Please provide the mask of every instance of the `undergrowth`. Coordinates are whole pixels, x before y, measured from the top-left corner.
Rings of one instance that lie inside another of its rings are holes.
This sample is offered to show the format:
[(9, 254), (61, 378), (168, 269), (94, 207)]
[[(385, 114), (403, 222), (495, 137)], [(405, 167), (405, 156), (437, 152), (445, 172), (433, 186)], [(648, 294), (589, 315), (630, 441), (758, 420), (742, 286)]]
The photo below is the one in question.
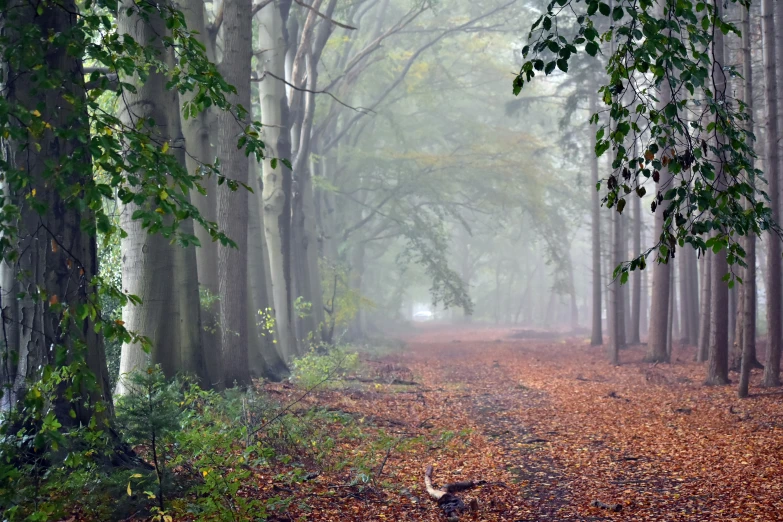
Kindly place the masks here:
[[(265, 520), (285, 511), (294, 498), (287, 489), (325, 472), (345, 474), (351, 486), (373, 488), (384, 486), (379, 480), (390, 454), (424, 442), (414, 437), (398, 437), (362, 423), (349, 414), (322, 408), (286, 405), (257, 390), (214, 392), (203, 389), (185, 377), (168, 381), (157, 366), (129, 376), (131, 394), (116, 399), (116, 430), (94, 426), (66, 429), (61, 426), (48, 426), (46, 416), (33, 428), (10, 429), (7, 421), (0, 443), (0, 521), (87, 520), (116, 520), (129, 518), (159, 522), (186, 519), (225, 521)], [(298, 361), (293, 374), (302, 392), (345, 374), (359, 363), (356, 355), (340, 350), (319, 355), (314, 352)], [(116, 466), (111, 458), (119, 443), (120, 432), (138, 457), (135, 465)], [(273, 494), (259, 489), (274, 483)]]

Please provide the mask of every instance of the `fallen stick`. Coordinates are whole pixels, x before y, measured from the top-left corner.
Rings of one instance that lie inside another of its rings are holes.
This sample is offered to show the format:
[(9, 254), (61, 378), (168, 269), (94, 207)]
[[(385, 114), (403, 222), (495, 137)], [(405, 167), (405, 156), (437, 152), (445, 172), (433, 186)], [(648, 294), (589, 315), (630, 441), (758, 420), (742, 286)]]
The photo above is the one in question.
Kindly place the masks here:
[(614, 503), (612, 504), (607, 504), (597, 500), (593, 500), (590, 504), (592, 507), (596, 507), (616, 512), (620, 512), (622, 509), (622, 505)]
[(451, 521), (456, 521), (462, 513), (469, 510), (474, 512), (479, 508), (476, 499), (470, 500), (469, 507), (458, 497), (453, 493), (470, 490), (488, 483), (484, 480), (478, 481), (466, 481), (447, 484), (438, 489), (434, 488), (432, 484), (432, 478), (433, 466), (430, 465), (426, 467), (424, 481), (427, 492), (432, 499), (436, 501), (446, 517)]

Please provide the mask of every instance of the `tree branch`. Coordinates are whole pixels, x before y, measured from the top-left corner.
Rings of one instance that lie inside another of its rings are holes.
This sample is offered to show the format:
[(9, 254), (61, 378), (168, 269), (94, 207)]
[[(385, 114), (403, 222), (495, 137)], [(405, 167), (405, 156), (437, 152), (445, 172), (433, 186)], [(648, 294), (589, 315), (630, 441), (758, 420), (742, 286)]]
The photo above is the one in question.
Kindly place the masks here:
[(301, 92), (316, 94), (326, 94), (339, 104), (351, 110), (362, 113), (372, 113), (375, 111), (362, 107), (354, 107), (347, 104), (339, 99), (333, 94), (325, 90), (320, 90), (318, 91), (296, 86), (284, 79), (268, 71), (265, 71), (261, 77), (255, 77), (251, 78), (251, 82), (259, 82), (263, 81), (265, 76), (269, 76), (282, 82), (291, 88)]
[[(305, 8), (314, 12), (318, 16), (339, 27), (349, 30), (356, 30), (357, 28), (337, 21), (320, 12), (316, 9), (306, 4), (301, 0), (294, 0), (294, 2)], [(268, 2), (272, 0), (264, 0)]]

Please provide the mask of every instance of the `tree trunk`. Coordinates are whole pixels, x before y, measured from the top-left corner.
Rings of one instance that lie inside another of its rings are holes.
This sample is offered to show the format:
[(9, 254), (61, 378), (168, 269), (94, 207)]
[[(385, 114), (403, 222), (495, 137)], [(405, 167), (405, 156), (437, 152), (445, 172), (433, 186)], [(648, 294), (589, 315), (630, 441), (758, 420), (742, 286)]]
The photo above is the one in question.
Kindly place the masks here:
[[(747, 397), (749, 392), (750, 370), (755, 361), (756, 327), (756, 239), (754, 234), (750, 233), (745, 237), (744, 246), (746, 254), (745, 261), (747, 265), (740, 295), (742, 300), (738, 308), (742, 311), (742, 315), (737, 322), (738, 326), (737, 330), (742, 333), (738, 337), (741, 356), (740, 360), (738, 394), (739, 398)], [(742, 56), (744, 85), (743, 86), (743, 98), (751, 118), (746, 125), (751, 134), (754, 130), (753, 109), (753, 79), (750, 11), (750, 6), (741, 8), (742, 14)], [(750, 200), (746, 199), (745, 204), (746, 209), (750, 209), (751, 204)]]
[[(172, 376), (179, 372), (180, 328), (179, 292), (184, 290), (171, 285), (175, 278), (175, 246), (166, 238), (159, 234), (149, 234), (142, 227), (141, 221), (132, 219), (133, 212), (142, 208), (132, 202), (120, 208), (120, 225), (127, 234), (121, 241), (123, 290), (142, 299), (141, 305), (127, 304), (122, 315), (127, 330), (150, 339), (151, 349), (148, 355), (139, 343), (123, 343), (116, 392), (119, 396), (128, 392), (126, 374), (145, 370), (149, 364), (160, 364), (165, 375)], [(165, 87), (166, 77), (151, 70), (145, 82), (136, 78), (136, 92), (124, 92), (120, 109), (120, 118), (124, 125), (132, 127), (140, 120), (154, 120), (156, 124), (157, 140), (170, 142), (179, 136), (173, 135), (173, 122), (169, 121), (171, 96)], [(149, 16), (146, 20), (137, 13), (133, 2), (126, 0), (120, 8), (117, 22), (119, 33), (129, 35), (138, 42), (148, 42), (164, 61), (166, 57), (161, 36), (166, 34), (165, 24), (161, 16)]]
[[(232, 192), (224, 183), (217, 191), (217, 221), (219, 226), (236, 244), (236, 249), (222, 244), (218, 246), (218, 276), (221, 340), (224, 368), (224, 381), (227, 386), (237, 385), (244, 386), (250, 383), (250, 373), (248, 367), (247, 259), (248, 191), (242, 188)], [(252, 0), (225, 0), (223, 10), (223, 58), (219, 70), (227, 82), (236, 88), (237, 94), (230, 97), (231, 102), (250, 109), (250, 78), (252, 51), (252, 35), (251, 18), (248, 14), (252, 8)], [(239, 128), (234, 114), (222, 110), (218, 115), (218, 156), (221, 162), (221, 174), (240, 183), (247, 184), (249, 163), (244, 151), (237, 148), (237, 135)]]
[[(602, 314), (603, 310), (602, 301), (601, 245), (600, 222), (600, 196), (596, 188), (599, 178), (598, 159), (595, 155), (595, 146), (596, 142), (595, 129), (590, 128), (590, 146), (589, 159), (592, 183), (591, 209), (592, 223), (591, 229), (592, 251), (592, 312), (591, 345), (598, 346), (603, 344), (602, 325)], [(590, 99), (590, 115), (595, 114), (597, 110), (597, 93), (591, 90)]]
[(689, 301), (688, 314), (689, 319), (688, 323), (689, 327), (688, 333), (688, 337), (692, 345), (698, 345), (699, 329), (699, 283), (697, 263), (697, 255), (695, 250), (688, 248), (683, 253), (686, 260), (686, 273), (685, 277), (688, 288)]
[(251, 341), (249, 354), (251, 370), (258, 376), (268, 377), (274, 380), (280, 380), (290, 372), (279, 352), (275, 340), (275, 331), (266, 331), (260, 311), (267, 313), (271, 308), (270, 289), (269, 281), (271, 281), (266, 264), (266, 249), (264, 239), (264, 232), (260, 204), (261, 195), (260, 176), (255, 159), (251, 159), (250, 186), (255, 192), (249, 196), (248, 251), (249, 301), (248, 328), (251, 333)]
[(698, 362), (707, 362), (708, 356), (710, 337), (712, 301), (712, 269), (711, 254), (705, 253), (702, 259), (701, 268), (701, 301), (700, 326), (697, 359)]
[[(632, 280), (633, 288), (630, 321), (630, 333), (628, 341), (630, 345), (638, 345), (640, 341), (641, 302), (642, 270), (636, 270), (632, 275)], [(633, 198), (633, 250), (632, 255), (635, 257), (641, 253), (641, 198)]]
[[(612, 322), (611, 340), (609, 348), (609, 359), (611, 364), (619, 365), (619, 350), (624, 347), (625, 333), (625, 327), (623, 319), (624, 306), (623, 303), (623, 289), (620, 283), (619, 277), (612, 282), (612, 298), (610, 310), (613, 319)], [(622, 231), (621, 216), (619, 212), (613, 211), (613, 236), (612, 263), (613, 267), (617, 266), (623, 261), (622, 256), (622, 246), (623, 242)]]
[[(648, 352), (646, 359), (650, 362), (668, 362), (667, 347), (667, 334), (669, 327), (669, 306), (671, 281), (671, 263), (660, 263), (656, 262), (653, 266), (652, 301), (650, 310)], [(655, 230), (658, 235), (662, 232), (664, 223), (663, 208), (659, 206), (655, 214)], [(660, 187), (665, 186), (670, 177), (668, 169), (662, 169), (660, 175)]]
[[(669, 362), (667, 351), (668, 316), (671, 282), (671, 266), (670, 262), (660, 263), (655, 260), (653, 272), (652, 300), (650, 309), (648, 351), (646, 359), (650, 362)], [(662, 235), (665, 223), (663, 206), (658, 206), (655, 213), (653, 238), (658, 238)], [(658, 109), (663, 110), (670, 102), (672, 97), (671, 88), (664, 82), (659, 94)], [(659, 192), (670, 183), (671, 175), (668, 169), (664, 167), (660, 171), (660, 175), (657, 190)], [(662, 16), (663, 6), (660, 6)]]
[(263, 77), (266, 70), (280, 78), (285, 77), (285, 57), (287, 48), (282, 30), (285, 18), (281, 12), (283, 2), (278, 1), (259, 12), (259, 47), (268, 51), (264, 52), (259, 61), (260, 75), (264, 79), (259, 84), (260, 105), (264, 123), (264, 135), (267, 157), (262, 163), (263, 185), (263, 220), (268, 249), (269, 267), (272, 279), (272, 291), (274, 307), (274, 315), (281, 355), (288, 363), (298, 353), (293, 318), (293, 295), (291, 271), (291, 217), (292, 173), (287, 167), (279, 164), (273, 167), (272, 158), (291, 158), (291, 149), (288, 126), (288, 106), (284, 84), (272, 76)]
[(668, 317), (666, 333), (666, 347), (667, 361), (671, 360), (673, 340), (675, 331), (674, 324), (674, 319), (676, 314), (675, 309), (675, 284), (674, 277), (670, 277), (669, 282), (670, 281), (668, 311)]
[[(185, 164), (189, 172), (195, 172), (203, 165), (214, 163), (216, 154), (214, 132), (216, 117), (212, 109), (206, 109), (198, 115), (187, 119), (182, 114), (181, 123), (187, 150)], [(210, 387), (218, 389), (223, 388), (222, 354), (220, 339), (219, 311), (217, 303), (211, 302), (201, 309), (201, 339), (206, 367), (206, 378)], [(212, 240), (208, 230), (199, 226), (194, 232), (201, 245), (196, 250), (197, 277), (200, 290), (207, 292), (210, 297), (218, 297), (217, 243)], [(197, 33), (196, 37), (207, 49), (207, 56), (213, 61), (215, 53), (205, 25), (203, 0), (188, 0), (182, 8), (188, 28)], [(191, 193), (192, 201), (203, 218), (211, 222), (217, 222), (216, 212), (217, 186), (215, 175), (203, 177), (202, 185), (206, 190), (206, 195), (201, 195), (197, 190)], [(188, 93), (181, 96), (183, 102), (191, 99), (194, 94)]]
[[(48, 68), (45, 80), (53, 82), (47, 87), (34, 79), (39, 63), (22, 63), (18, 69), (9, 64), (3, 66), (2, 93), (8, 102), (31, 112), (39, 109), (41, 119), (53, 129), (35, 137), (30, 132), (22, 142), (3, 139), (2, 158), (10, 169), (3, 176), (1, 205), (17, 205), (16, 236), (3, 238), (11, 243), (5, 253), (13, 249), (21, 255), (11, 264), (0, 263), (0, 306), (2, 310), (4, 345), (0, 367), (0, 412), (20, 407), (28, 384), (41, 379), (46, 367), (59, 367), (81, 359), (95, 380), (90, 387), (84, 378), (75, 391), (84, 400), (73, 401), (66, 396), (67, 383), (62, 383), (52, 411), (64, 427), (87, 426), (94, 415), (100, 427), (114, 416), (102, 337), (96, 333), (94, 319), (63, 321), (63, 310), (80, 308), (96, 300), (95, 290), (90, 284), (98, 269), (96, 238), (87, 231), (95, 229), (95, 216), (76, 203), (84, 197), (82, 192), (72, 193), (72, 187), (89, 184), (92, 179), (90, 150), (77, 139), (62, 138), (63, 133), (87, 135), (89, 123), (84, 93), (82, 59), (58, 42), (42, 37), (39, 44)], [(73, 1), (65, 0), (56, 4), (13, 2), (7, 7), (2, 36), (10, 42), (19, 42), (22, 31), (30, 31), (33, 25), (42, 35), (75, 34), (78, 9)], [(23, 192), (14, 192), (12, 168), (30, 181)], [(44, 206), (41, 214), (30, 207), (31, 197)], [(60, 184), (68, 189), (67, 197), (60, 192)], [(39, 289), (45, 293), (33, 298), (34, 289)], [(62, 103), (63, 98), (72, 99), (74, 103)], [(102, 410), (95, 408), (99, 403), (106, 407)]]
[(732, 371), (739, 371), (741, 367), (743, 344), (744, 326), (743, 322), (744, 318), (744, 303), (745, 299), (744, 292), (746, 288), (744, 282), (747, 275), (743, 269), (741, 272), (744, 283), (737, 288), (737, 293), (738, 297), (735, 318), (735, 324), (734, 335), (730, 337), (730, 345), (729, 368)]
[[(772, 0), (762, 0), (762, 33), (764, 52), (764, 66), (766, 85), (765, 97), (767, 103), (766, 126), (766, 177), (768, 181), (768, 192), (770, 200), (771, 218), (774, 222), (779, 222), (780, 212), (780, 180), (778, 106), (778, 88), (776, 74), (777, 58), (776, 39), (778, 35)], [(767, 242), (767, 306), (768, 344), (763, 382), (765, 386), (776, 386), (780, 385), (781, 331), (781, 251), (779, 239), (771, 232)], [(776, 2), (774, 11), (779, 15), (783, 6), (783, 2)]]
[[(709, 352), (709, 365), (706, 385), (722, 385), (728, 383), (728, 363), (729, 287), (722, 279), (728, 272), (727, 251), (720, 251), (713, 255), (712, 292), (713, 303), (712, 310), (712, 321)], [(714, 61), (712, 75), (716, 99), (720, 100), (725, 102), (726, 78), (723, 68), (725, 64), (724, 56), (725, 52), (723, 32), (717, 29), (713, 34), (712, 52)], [(719, 158), (714, 158), (716, 167), (716, 190), (725, 191), (727, 187), (725, 170)], [(717, 17), (723, 18), (722, 4), (716, 1)], [(722, 145), (723, 136), (716, 136), (717, 145)]]

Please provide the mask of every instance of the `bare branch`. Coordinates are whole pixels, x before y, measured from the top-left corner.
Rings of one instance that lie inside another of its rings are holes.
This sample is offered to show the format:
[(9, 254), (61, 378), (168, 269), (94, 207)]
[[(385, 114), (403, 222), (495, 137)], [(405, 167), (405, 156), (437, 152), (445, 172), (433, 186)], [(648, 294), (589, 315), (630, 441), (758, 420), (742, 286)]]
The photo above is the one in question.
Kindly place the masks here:
[(322, 90), (317, 91), (296, 86), (284, 79), (268, 71), (264, 71), (263, 75), (258, 78), (254, 77), (250, 79), (253, 82), (259, 82), (263, 81), (265, 76), (269, 76), (282, 82), (289, 87), (298, 91), (315, 94), (326, 94), (339, 104), (351, 110), (362, 113), (372, 113), (372, 110), (362, 107), (354, 107), (347, 104), (328, 91)]
[[(294, 0), (294, 2), (305, 8), (314, 12), (318, 16), (339, 27), (343, 28), (347, 30), (356, 30), (357, 28), (337, 21), (323, 14), (316, 9), (306, 4), (301, 0)], [(268, 2), (272, 0), (264, 0)]]
[(262, 9), (273, 2), (275, 0), (261, 0), (261, 1), (253, 5), (252, 9), (251, 10), (251, 16), (254, 16)]

